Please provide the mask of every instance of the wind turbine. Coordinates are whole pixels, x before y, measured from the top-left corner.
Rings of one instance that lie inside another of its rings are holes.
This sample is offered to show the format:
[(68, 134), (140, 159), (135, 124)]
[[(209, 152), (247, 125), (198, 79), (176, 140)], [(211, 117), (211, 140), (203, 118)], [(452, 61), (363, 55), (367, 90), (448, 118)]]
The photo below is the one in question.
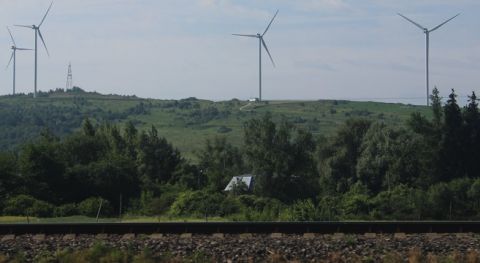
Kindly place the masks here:
[(38, 62), (38, 46), (37, 44), (38, 40), (38, 36), (39, 36), (44, 46), (48, 56), (49, 56), (49, 52), (42, 35), (40, 29), (40, 28), (44, 22), (53, 4), (53, 0), (43, 18), (38, 26), (36, 25), (29, 26), (25, 25), (16, 25), (14, 26), (29, 28), (33, 29), (35, 32), (35, 63), (34, 84), (34, 98), (36, 98), (37, 94), (37, 78), (38, 66), (37, 68)]
[(259, 101), (262, 101), (262, 44), (268, 54), (273, 65), (275, 68), (275, 64), (266, 44), (263, 38), (269, 29), (277, 15), (279, 11), (280, 10), (277, 10), (274, 16), (263, 33), (263, 34), (258, 33), (255, 35), (234, 34), (232, 34), (236, 36), (247, 37), (258, 38), (259, 40)]
[(7, 66), (6, 69), (9, 67), (13, 59), (13, 95), (15, 95), (16, 87), (16, 51), (19, 50), (23, 51), (24, 50), (31, 50), (33, 49), (19, 48), (17, 47), (13, 36), (9, 28), (7, 26), (7, 29), (11, 38), (12, 42), (11, 50), (12, 48), (12, 54), (9, 61)]
[(396, 13), (419, 28), (425, 33), (426, 37), (426, 81), (427, 101), (427, 106), (429, 106), (429, 43), (430, 33), (438, 29), (447, 23), (455, 18), (460, 15), (460, 13), (447, 20), (435, 27), (431, 29), (429, 29), (417, 23), (405, 16), (399, 13)]

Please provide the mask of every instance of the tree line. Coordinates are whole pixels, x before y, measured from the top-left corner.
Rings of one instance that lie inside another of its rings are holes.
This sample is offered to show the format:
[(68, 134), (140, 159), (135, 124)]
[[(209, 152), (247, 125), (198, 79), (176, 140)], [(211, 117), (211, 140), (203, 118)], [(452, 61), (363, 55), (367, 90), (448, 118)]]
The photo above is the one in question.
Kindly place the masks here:
[[(404, 125), (388, 125), (380, 121), (372, 121), (358, 118), (348, 120), (330, 137), (316, 136), (286, 120), (274, 121), (270, 114), (244, 122), (244, 139), (242, 147), (235, 147), (223, 137), (207, 140), (195, 161), (185, 159), (180, 152), (167, 141), (155, 127), (142, 131), (137, 130), (131, 121), (121, 127), (110, 123), (95, 124), (85, 118), (80, 130), (60, 139), (48, 130), (44, 130), (36, 141), (25, 143), (18, 151), (0, 152), (0, 209), (4, 215), (67, 216), (80, 214), (94, 216), (101, 201), (104, 215), (115, 216), (124, 213), (140, 215), (165, 215), (175, 217), (188, 217), (218, 216), (236, 220), (334, 220), (359, 219), (477, 219), (480, 212), (480, 171), (478, 167), (480, 139), (480, 117), (476, 96), (473, 92), (466, 107), (460, 108), (453, 90), (444, 105), (436, 88), (431, 96), (433, 116), (431, 120), (415, 112)], [(230, 192), (223, 191), (231, 178), (246, 173), (255, 174), (254, 192), (249, 192), (243, 187), (236, 187)]]

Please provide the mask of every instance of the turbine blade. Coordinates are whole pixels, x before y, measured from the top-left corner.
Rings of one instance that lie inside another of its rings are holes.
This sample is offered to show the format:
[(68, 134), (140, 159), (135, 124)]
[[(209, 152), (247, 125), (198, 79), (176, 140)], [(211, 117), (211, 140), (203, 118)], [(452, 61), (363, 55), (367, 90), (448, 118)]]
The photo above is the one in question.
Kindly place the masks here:
[(13, 25), (16, 27), (23, 27), (33, 29), (33, 27), (32, 26), (22, 25)]
[(7, 70), (10, 65), (13, 59), (14, 55), (14, 51), (13, 51), (9, 61), (6, 67)]
[(397, 13), (397, 14), (413, 24), (422, 30), (422, 31), (425, 30), (425, 27), (424, 27), (410, 19), (403, 15), (399, 13)]
[(40, 23), (38, 27), (42, 27), (41, 26), (45, 20), (53, 4), (53, 1), (52, 1), (48, 9)]
[(233, 34), (231, 35), (238, 36), (247, 37), (251, 37), (258, 38), (258, 35), (252, 35), (238, 34)]
[(460, 15), (460, 13), (458, 14), (442, 23), (434, 28), (429, 31), (432, 32), (436, 30), (444, 25), (455, 18)]
[(16, 46), (16, 44), (12, 34), (8, 26), (7, 25), (7, 29), (11, 38), (13, 45)]
[(46, 50), (48, 56), (50, 56), (49, 53), (48, 49), (46, 45), (43, 37), (41, 33), (40, 29), (38, 29), (38, 33), (43, 44)]
[(262, 35), (263, 36), (266, 34), (273, 22), (277, 15), (279, 11), (280, 10), (277, 10), (274, 16), (270, 22), (266, 29)]
[(16, 50), (23, 50), (21, 51), (26, 50), (32, 50), (34, 49), (20, 48), (16, 48)]
[(267, 53), (269, 56), (272, 63), (275, 68), (276, 66), (272, 57), (264, 40), (263, 39), (262, 37), (261, 40), (261, 41), (264, 47), (267, 52)]

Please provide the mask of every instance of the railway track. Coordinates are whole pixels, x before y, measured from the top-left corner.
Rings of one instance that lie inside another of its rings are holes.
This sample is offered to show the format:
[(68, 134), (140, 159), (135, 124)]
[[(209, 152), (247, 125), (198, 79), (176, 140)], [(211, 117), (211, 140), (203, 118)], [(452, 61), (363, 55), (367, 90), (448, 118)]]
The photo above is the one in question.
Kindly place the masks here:
[(360, 221), (355, 222), (220, 222), (198, 223), (76, 223), (54, 224), (0, 224), (0, 235), (13, 235), (36, 234), (54, 235), (61, 234), (116, 234), (120, 235), (127, 234), (207, 234), (213, 234), (217, 233), (228, 234), (269, 234), (273, 233), (292, 234), (303, 234), (307, 233), (322, 234), (344, 233), (345, 234), (359, 234), (374, 233), (378, 234), (401, 233), (413, 234), (428, 233), (480, 233), (480, 221)]

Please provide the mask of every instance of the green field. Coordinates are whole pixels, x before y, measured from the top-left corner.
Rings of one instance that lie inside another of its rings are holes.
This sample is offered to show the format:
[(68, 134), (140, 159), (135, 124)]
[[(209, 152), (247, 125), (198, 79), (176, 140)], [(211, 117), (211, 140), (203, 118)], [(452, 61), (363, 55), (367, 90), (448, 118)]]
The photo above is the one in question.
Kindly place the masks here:
[(298, 126), (309, 130), (316, 135), (331, 135), (339, 125), (349, 118), (364, 118), (402, 126), (411, 113), (416, 112), (429, 116), (431, 112), (427, 107), (401, 104), (384, 103), (322, 100), (314, 101), (272, 101), (261, 103), (252, 103), (236, 100), (216, 102), (191, 98), (177, 101), (171, 100), (142, 99), (133, 96), (104, 95), (79, 91), (43, 93), (37, 100), (24, 95), (0, 97), (0, 149), (14, 149), (19, 145), (35, 138), (41, 130), (47, 127), (60, 137), (70, 133), (79, 128), (83, 119), (87, 117), (97, 123), (108, 122), (122, 124), (132, 120), (138, 129), (147, 129), (153, 125), (157, 128), (160, 134), (165, 137), (189, 159), (194, 159), (195, 153), (202, 147), (205, 140), (219, 135), (227, 137), (233, 144), (238, 146), (242, 144), (243, 124), (250, 119), (262, 116), (269, 111), (275, 120), (286, 119)]

